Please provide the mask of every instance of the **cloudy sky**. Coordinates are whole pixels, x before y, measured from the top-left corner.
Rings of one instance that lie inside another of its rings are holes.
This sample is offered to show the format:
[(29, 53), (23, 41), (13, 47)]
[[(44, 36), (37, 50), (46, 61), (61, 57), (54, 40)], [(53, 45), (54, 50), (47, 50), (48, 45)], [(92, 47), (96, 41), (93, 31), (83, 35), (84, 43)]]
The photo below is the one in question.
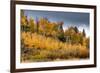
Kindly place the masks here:
[(80, 12), (82, 13), (76, 12), (65, 12), (51, 11), (44, 11), (30, 10), (24, 10), (24, 13), (28, 18), (33, 17), (36, 21), (36, 17), (37, 18), (43, 17), (48, 18), (49, 21), (56, 22), (63, 21), (64, 23), (63, 28), (64, 30), (71, 26), (77, 26), (80, 31), (82, 31), (84, 28), (86, 32), (87, 37), (88, 35), (89, 37), (89, 24), (90, 26), (89, 19), (89, 13), (84, 13)]

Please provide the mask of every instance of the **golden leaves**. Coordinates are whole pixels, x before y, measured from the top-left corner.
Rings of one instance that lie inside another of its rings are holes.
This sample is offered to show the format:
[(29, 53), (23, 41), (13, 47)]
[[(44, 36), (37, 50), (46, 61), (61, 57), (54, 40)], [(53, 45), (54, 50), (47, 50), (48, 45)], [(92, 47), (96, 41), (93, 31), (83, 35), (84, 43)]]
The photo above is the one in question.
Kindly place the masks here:
[(52, 38), (43, 36), (36, 33), (24, 32), (22, 32), (21, 40), (22, 39), (24, 39), (24, 44), (28, 46), (28, 48), (32, 48), (35, 49), (33, 48), (37, 49), (50, 50), (48, 51), (53, 50), (58, 50), (63, 49), (61, 50), (66, 50), (66, 54), (67, 52), (71, 52), (75, 53), (79, 52), (80, 56), (84, 56), (83, 57), (88, 55), (89, 52), (87, 48), (84, 46), (80, 44), (76, 44), (78, 45), (74, 44), (74, 45), (67, 43), (59, 42), (61, 41)]

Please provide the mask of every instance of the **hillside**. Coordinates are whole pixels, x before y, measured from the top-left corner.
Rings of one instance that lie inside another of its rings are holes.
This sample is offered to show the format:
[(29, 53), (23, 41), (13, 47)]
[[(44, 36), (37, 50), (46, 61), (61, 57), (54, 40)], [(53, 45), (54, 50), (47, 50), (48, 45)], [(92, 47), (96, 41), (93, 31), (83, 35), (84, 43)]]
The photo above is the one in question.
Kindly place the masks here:
[(34, 20), (34, 17), (30, 17), (30, 19), (27, 19), (27, 16), (21, 15), (21, 62), (35, 62), (52, 61), (62, 60), (79, 59), (84, 59), (89, 58), (89, 37), (86, 37), (85, 29), (83, 29), (82, 33), (75, 25), (74, 27), (72, 26), (68, 28), (67, 28), (64, 32), (63, 27), (64, 22), (63, 21), (57, 22), (53, 22), (49, 21), (49, 19), (41, 17), (36, 20)]

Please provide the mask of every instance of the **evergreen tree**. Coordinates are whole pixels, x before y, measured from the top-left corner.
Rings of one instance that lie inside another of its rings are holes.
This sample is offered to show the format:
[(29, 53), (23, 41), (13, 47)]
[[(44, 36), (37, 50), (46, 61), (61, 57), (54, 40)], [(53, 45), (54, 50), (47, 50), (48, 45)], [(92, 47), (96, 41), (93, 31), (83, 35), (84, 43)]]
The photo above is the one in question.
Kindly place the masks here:
[(34, 27), (35, 29), (34, 24), (34, 19), (31, 17), (29, 20), (30, 31), (33, 32), (34, 32)]
[(25, 16), (24, 15), (24, 10), (21, 10), (21, 17)]
[(77, 27), (76, 28), (76, 25), (74, 29), (77, 34), (79, 31)]
[(84, 28), (82, 33), (83, 35), (84, 38), (86, 35)]

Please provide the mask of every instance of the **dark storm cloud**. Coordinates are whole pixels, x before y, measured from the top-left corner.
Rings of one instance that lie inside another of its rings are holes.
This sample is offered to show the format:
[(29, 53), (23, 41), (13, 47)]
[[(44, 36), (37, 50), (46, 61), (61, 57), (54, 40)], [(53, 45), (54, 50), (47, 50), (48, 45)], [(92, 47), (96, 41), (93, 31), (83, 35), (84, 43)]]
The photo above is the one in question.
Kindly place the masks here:
[(64, 22), (64, 26), (70, 26), (68, 25), (72, 26), (74, 25), (77, 26), (83, 26), (83, 25), (87, 27), (88, 29), (89, 27), (89, 13), (84, 13), (80, 12), (82, 13), (76, 12), (65, 12), (51, 11), (44, 11), (30, 10), (24, 10), (26, 16), (27, 14), (28, 18), (33, 17), (34, 19), (42, 17), (44, 17), (48, 18), (48, 20), (56, 22), (59, 21), (63, 21)]

